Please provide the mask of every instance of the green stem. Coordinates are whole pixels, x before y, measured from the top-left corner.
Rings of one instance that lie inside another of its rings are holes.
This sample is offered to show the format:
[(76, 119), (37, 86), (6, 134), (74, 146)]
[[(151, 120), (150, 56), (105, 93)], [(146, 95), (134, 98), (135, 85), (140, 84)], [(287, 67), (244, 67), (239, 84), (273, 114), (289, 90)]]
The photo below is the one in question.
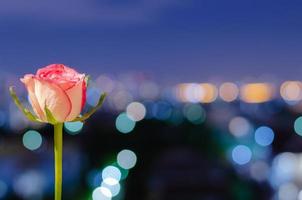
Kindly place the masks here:
[(62, 161), (63, 143), (63, 132), (62, 134), (63, 127), (63, 123), (59, 123), (54, 125), (54, 148), (55, 166), (55, 200), (61, 200), (62, 192)]

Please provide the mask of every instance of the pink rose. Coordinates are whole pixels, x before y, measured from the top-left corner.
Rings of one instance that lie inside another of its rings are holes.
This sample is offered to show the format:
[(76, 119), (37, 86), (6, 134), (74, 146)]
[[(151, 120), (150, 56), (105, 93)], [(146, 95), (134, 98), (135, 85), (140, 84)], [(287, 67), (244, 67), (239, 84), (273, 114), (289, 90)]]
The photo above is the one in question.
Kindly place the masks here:
[(32, 106), (34, 111), (40, 120), (47, 122), (47, 117), (45, 111), (46, 106), (50, 111), (57, 122), (61, 122), (70, 121), (74, 120), (81, 112), (86, 101), (86, 87), (85, 74), (80, 74), (73, 69), (63, 65), (64, 64), (52, 64), (38, 70), (36, 75), (30, 74), (25, 75), (21, 80), (25, 85), (28, 91), (30, 102)]

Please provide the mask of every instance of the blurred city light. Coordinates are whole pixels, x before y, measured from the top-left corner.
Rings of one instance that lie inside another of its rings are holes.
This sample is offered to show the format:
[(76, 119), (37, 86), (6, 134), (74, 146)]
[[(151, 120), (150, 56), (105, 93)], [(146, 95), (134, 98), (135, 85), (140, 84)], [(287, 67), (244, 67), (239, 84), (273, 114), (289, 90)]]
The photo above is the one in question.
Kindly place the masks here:
[(302, 190), (300, 190), (298, 194), (298, 200), (302, 200)]
[(273, 89), (271, 85), (267, 83), (249, 83), (251, 84), (246, 84), (241, 87), (240, 92), (240, 96), (242, 100), (248, 103), (261, 103), (266, 102), (272, 99), (273, 97)]
[(95, 81), (95, 82), (101, 90), (102, 92), (111, 93), (113, 90), (115, 86), (115, 84), (114, 80), (113, 80), (108, 76), (104, 75), (100, 75)]
[(120, 170), (117, 167), (113, 166), (107, 166), (107, 167), (103, 169), (102, 173), (102, 177), (103, 181), (104, 182), (109, 185), (114, 185), (118, 183), (121, 179), (121, 175), (122, 175)]
[(248, 147), (244, 145), (237, 145), (237, 147), (236, 145), (232, 151), (232, 158), (235, 163), (239, 165), (243, 165), (248, 163), (248, 161), (249, 163), (252, 157), (252, 153), (249, 147)]
[(122, 133), (127, 133), (131, 132), (134, 128), (136, 123), (131, 118), (130, 119), (126, 113), (122, 113), (117, 117), (116, 122), (115, 124), (118, 131)]
[(199, 84), (195, 83), (185, 83), (177, 85), (177, 89), (176, 94), (178, 99), (183, 102), (188, 102), (195, 103), (199, 102), (202, 97), (203, 99), (204, 94), (204, 90), (203, 89)]
[(112, 195), (109, 189), (105, 188), (100, 186), (101, 187), (98, 187), (93, 190), (92, 197), (93, 200), (109, 200), (113, 199), (111, 197)]
[(237, 99), (237, 98), (239, 94), (239, 89), (237, 85), (233, 83), (229, 82), (226, 82), (222, 84), (219, 88), (219, 95), (222, 100), (227, 102), (231, 102)]
[(274, 133), (272, 129), (268, 127), (264, 126), (260, 126), (262, 127), (257, 128), (255, 132), (255, 139), (256, 143), (262, 146), (267, 146), (271, 144), (273, 142), (274, 138)]
[(184, 116), (191, 122), (195, 124), (200, 124), (205, 121), (206, 115), (205, 111), (204, 110), (201, 105), (197, 104), (186, 104), (183, 109)]
[(146, 114), (146, 110), (145, 106), (141, 103), (137, 102), (133, 102), (129, 104), (126, 109), (127, 116), (132, 119), (132, 120), (138, 122), (136, 121), (141, 121), (143, 118), (144, 120), (144, 118)]
[(105, 188), (109, 190), (111, 194), (112, 195), (108, 195), (109, 194), (107, 191), (108, 194), (106, 194), (106, 196), (113, 197), (117, 196), (119, 194), (121, 187), (119, 183), (113, 185), (109, 184), (106, 184), (104, 181), (101, 185), (102, 188)]
[(278, 191), (278, 194), (279, 200), (295, 200), (297, 199), (299, 190), (297, 186), (293, 183), (292, 183), (288, 182), (290, 183), (285, 183), (281, 185)]
[(201, 86), (201, 87), (204, 92), (204, 95), (200, 98), (200, 102), (205, 103), (210, 103), (215, 101), (217, 97), (218, 93), (217, 88), (216, 86), (210, 83), (203, 83), (199, 85)]
[(44, 191), (46, 182), (45, 177), (41, 172), (31, 170), (33, 171), (24, 172), (26, 173), (22, 174), (14, 181), (13, 188), (18, 195), (19, 196), (25, 199), (31, 200), (32, 199), (41, 199), (42, 196)]
[(294, 102), (296, 102), (302, 99), (302, 85), (300, 81), (287, 81), (283, 83), (282, 84), (280, 88), (280, 94), (283, 99), (287, 102), (289, 103)]
[(302, 117), (298, 117), (295, 121), (294, 124), (294, 129), (297, 134), (301, 136), (302, 136)]
[(128, 104), (133, 101), (133, 95), (129, 92), (125, 90), (120, 90), (115, 93), (114, 93), (112, 97), (112, 101), (114, 105), (116, 110), (121, 111), (121, 110), (125, 110)]
[(39, 132), (32, 130), (30, 130), (26, 132), (23, 136), (23, 144), (27, 149), (31, 150), (35, 150), (39, 148), (42, 144), (42, 137), (40, 133)]
[(217, 87), (214, 85), (210, 83), (199, 83), (201, 84), (193, 83), (185, 83), (177, 85), (177, 97), (180, 101), (185, 102), (198, 103), (196, 102), (206, 103), (210, 103), (216, 100), (218, 94)]
[(66, 122), (64, 123), (64, 127), (67, 132), (72, 135), (76, 135), (77, 134), (82, 130), (83, 126), (83, 122), (77, 121), (79, 122)]
[(253, 128), (249, 121), (246, 118), (242, 117), (238, 117), (240, 116), (232, 118), (229, 124), (229, 129), (230, 133), (236, 137), (240, 137), (245, 136), (252, 132), (253, 130)]
[(121, 167), (125, 169), (130, 169), (134, 167), (137, 161), (137, 159), (136, 154), (132, 151), (127, 149), (123, 149), (125, 150), (120, 151), (117, 156), (117, 162), (119, 165)]
[(297, 156), (293, 153), (289, 152), (285, 152), (280, 154), (275, 157), (272, 163), (272, 175), (270, 178), (270, 184), (271, 182), (272, 186), (277, 187), (284, 183), (286, 183), (292, 180), (293, 180), (296, 175), (296, 166), (298, 166), (298, 160)]

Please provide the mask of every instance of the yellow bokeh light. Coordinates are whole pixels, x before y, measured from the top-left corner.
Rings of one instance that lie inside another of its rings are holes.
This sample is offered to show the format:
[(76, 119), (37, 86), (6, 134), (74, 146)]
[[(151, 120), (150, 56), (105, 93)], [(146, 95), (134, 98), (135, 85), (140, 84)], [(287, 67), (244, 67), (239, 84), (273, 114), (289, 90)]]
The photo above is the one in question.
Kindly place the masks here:
[(185, 91), (186, 88), (188, 84), (186, 83), (182, 83), (184, 84), (178, 84), (176, 87), (176, 96), (179, 101), (186, 102)]
[(204, 91), (204, 95), (200, 97), (200, 102), (205, 103), (210, 103), (216, 100), (218, 94), (217, 87), (214, 85), (210, 83), (203, 83), (201, 84), (200, 85), (200, 86), (203, 90)]
[(233, 83), (229, 82), (226, 82), (222, 84), (219, 89), (219, 94), (221, 99), (227, 102), (229, 102), (233, 101), (237, 99), (239, 93), (239, 89), (237, 85)]
[(218, 93), (216, 86), (210, 83), (203, 83), (199, 84), (195, 83), (182, 83), (184, 84), (179, 84), (177, 87), (177, 97), (180, 101), (185, 102), (198, 103), (196, 102), (206, 103), (210, 103), (216, 100)]
[(249, 83), (251, 84), (246, 84), (241, 87), (240, 96), (242, 100), (248, 103), (261, 103), (266, 102), (272, 99), (273, 95), (273, 89), (271, 85), (267, 83)]
[(302, 83), (299, 81), (287, 81), (283, 83), (280, 88), (280, 94), (285, 101), (298, 101), (302, 99)]

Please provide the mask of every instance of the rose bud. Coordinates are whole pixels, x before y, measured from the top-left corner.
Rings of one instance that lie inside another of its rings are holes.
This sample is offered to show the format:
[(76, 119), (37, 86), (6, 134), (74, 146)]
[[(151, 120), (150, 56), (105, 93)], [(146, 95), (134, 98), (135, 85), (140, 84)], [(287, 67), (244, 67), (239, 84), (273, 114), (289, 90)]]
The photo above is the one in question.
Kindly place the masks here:
[(33, 109), (39, 120), (44, 122), (48, 122), (48, 113), (45, 112), (48, 109), (56, 121), (56, 122), (60, 122), (71, 121), (79, 116), (85, 104), (86, 100), (86, 88), (87, 86), (85, 78), (85, 74), (81, 74), (73, 69), (66, 66), (62, 64), (52, 64), (38, 70), (36, 75), (30, 74), (25, 75), (21, 80), (25, 85), (27, 89), (29, 96), (30, 102)]

